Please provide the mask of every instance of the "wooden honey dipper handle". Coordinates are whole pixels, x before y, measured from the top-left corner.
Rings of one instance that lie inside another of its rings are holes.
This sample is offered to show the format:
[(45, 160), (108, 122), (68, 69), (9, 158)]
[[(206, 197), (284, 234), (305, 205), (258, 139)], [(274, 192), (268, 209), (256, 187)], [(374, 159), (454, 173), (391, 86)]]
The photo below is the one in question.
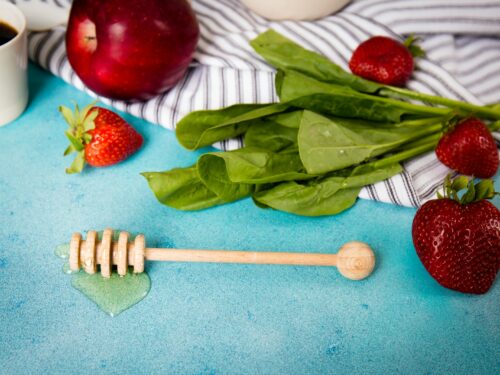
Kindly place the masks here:
[(367, 244), (360, 242), (350, 242), (344, 245), (337, 254), (271, 252), (208, 250), (146, 248), (144, 235), (137, 235), (133, 243), (128, 242), (129, 236), (127, 232), (121, 232), (117, 241), (113, 241), (113, 233), (111, 229), (106, 229), (103, 233), (101, 241), (97, 241), (97, 233), (89, 230), (86, 240), (82, 241), (80, 233), (74, 234), (70, 243), (70, 269), (77, 271), (82, 266), (87, 273), (97, 273), (97, 265), (101, 264), (101, 274), (105, 277), (110, 277), (113, 265), (117, 265), (117, 271), (122, 276), (126, 274), (128, 266), (133, 266), (136, 274), (144, 271), (144, 260), (159, 261), (185, 262), (226, 263), (253, 264), (299, 265), (308, 266), (336, 266), (341, 274), (347, 278), (354, 280), (360, 280), (371, 274), (375, 265), (375, 256), (372, 250)]

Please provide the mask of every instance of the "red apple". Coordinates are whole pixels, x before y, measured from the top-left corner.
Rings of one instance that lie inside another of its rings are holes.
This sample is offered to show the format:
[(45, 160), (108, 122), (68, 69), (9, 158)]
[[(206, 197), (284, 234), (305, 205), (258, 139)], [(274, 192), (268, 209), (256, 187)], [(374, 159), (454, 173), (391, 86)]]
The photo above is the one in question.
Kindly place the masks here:
[(170, 88), (183, 77), (193, 56), (199, 36), (199, 29), (196, 17), (187, 0), (73, 0), (66, 37), (66, 46), (69, 62), (82, 81), (97, 94), (114, 99), (131, 100), (145, 100), (162, 93)]

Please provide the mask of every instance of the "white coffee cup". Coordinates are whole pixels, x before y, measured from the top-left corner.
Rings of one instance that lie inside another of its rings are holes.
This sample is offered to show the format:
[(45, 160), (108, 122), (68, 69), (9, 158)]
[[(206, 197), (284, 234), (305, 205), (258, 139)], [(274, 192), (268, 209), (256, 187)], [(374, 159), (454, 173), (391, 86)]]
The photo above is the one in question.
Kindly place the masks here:
[(27, 63), (27, 41), (26, 20), (22, 12), (14, 5), (9, 2), (0, 0), (0, 22), (5, 23), (11, 26), (17, 31), (17, 35), (12, 39), (6, 43), (0, 46), (0, 126), (5, 125), (11, 122), (21, 115), (25, 109), (28, 101)]
[(271, 20), (311, 20), (321, 18), (333, 13), (339, 10), (351, 1), (349, 0), (266, 0), (241, 0), (247, 7), (262, 16)]

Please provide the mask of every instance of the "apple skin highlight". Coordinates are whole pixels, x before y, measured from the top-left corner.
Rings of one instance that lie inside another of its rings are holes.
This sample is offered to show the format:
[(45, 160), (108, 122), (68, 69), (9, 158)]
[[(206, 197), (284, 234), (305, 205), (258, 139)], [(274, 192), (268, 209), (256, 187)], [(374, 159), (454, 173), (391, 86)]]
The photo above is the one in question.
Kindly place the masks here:
[(86, 86), (99, 95), (113, 99), (126, 100), (147, 100), (166, 91), (178, 82), (184, 75), (193, 57), (199, 37), (199, 29), (196, 17), (187, 0), (129, 0), (125, 2), (121, 0), (108, 0), (104, 2), (97, 0), (74, 0), (71, 10), (66, 37), (66, 45), (68, 60), (76, 73)]

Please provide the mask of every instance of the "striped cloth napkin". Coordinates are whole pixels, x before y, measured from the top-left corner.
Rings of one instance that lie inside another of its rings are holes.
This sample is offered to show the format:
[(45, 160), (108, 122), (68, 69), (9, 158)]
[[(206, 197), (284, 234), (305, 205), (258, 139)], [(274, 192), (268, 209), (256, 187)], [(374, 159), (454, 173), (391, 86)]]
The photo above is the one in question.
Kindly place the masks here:
[[(364, 0), (354, 1), (339, 13), (313, 22), (271, 22), (246, 9), (238, 0), (193, 0), (192, 4), (200, 23), (201, 35), (193, 63), (184, 79), (166, 94), (141, 103), (125, 102), (99, 98), (104, 103), (172, 130), (178, 120), (193, 110), (216, 109), (238, 103), (265, 103), (277, 101), (274, 85), (274, 69), (263, 61), (252, 49), (248, 42), (263, 31), (272, 28), (307, 48), (323, 54), (348, 71), (349, 56), (359, 43), (373, 35), (387, 35), (401, 40), (410, 33), (424, 37), (420, 45), (427, 51), (427, 58), (418, 60), (418, 66), (408, 87), (415, 90), (479, 104), (500, 102), (500, 0), (478, 0), (473, 2), (462, 0)], [(436, 159), (433, 152), (404, 163), (404, 172), (387, 180), (364, 188), (359, 197), (406, 206), (418, 206), (435, 195), (444, 178), (450, 171)], [(64, 39), (64, 28), (58, 27), (48, 32), (30, 33), (29, 38), (29, 55), (32, 60), (69, 83), (91, 95), (96, 96), (84, 86), (69, 65), (65, 52)], [(215, 147), (226, 150), (242, 147), (240, 138), (217, 143)], [(42, 1), (60, 7), (69, 7), (72, 0), (9, 0), (13, 2), (28, 1)]]

